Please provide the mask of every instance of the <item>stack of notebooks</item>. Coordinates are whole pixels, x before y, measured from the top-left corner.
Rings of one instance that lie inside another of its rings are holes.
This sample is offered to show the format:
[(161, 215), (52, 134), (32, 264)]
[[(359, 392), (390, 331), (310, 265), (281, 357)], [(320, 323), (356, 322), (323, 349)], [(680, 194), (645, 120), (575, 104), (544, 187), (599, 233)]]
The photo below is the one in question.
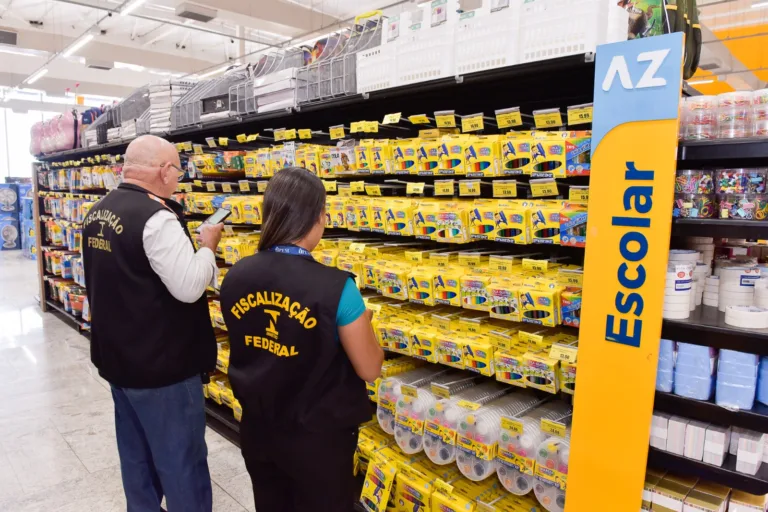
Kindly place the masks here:
[(189, 92), (198, 82), (190, 80), (169, 79), (153, 83), (149, 85), (150, 97), (150, 122), (149, 131), (153, 134), (164, 134), (170, 131), (171, 127), (171, 113), (173, 104), (179, 100)]

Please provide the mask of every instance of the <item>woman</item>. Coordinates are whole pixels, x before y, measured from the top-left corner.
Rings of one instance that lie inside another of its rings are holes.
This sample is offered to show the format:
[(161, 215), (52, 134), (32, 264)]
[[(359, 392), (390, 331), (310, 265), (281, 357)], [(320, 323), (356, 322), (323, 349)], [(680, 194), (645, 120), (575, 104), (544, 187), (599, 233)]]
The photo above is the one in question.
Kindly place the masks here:
[(316, 263), (310, 254), (323, 236), (325, 221), (325, 191), (321, 180), (303, 168), (285, 168), (271, 179), (264, 196), (262, 229), (258, 253), (237, 263), (228, 273), (221, 287), (221, 305), (229, 332), (231, 350), (229, 376), (235, 396), (243, 406), (241, 433), (242, 452), (253, 484), (256, 509), (260, 512), (298, 512), (315, 511), (344, 512), (350, 509), (354, 498), (353, 461), (358, 425), (372, 418), (364, 381), (374, 381), (380, 374), (383, 353), (371, 329), (371, 312), (367, 311), (351, 274)]

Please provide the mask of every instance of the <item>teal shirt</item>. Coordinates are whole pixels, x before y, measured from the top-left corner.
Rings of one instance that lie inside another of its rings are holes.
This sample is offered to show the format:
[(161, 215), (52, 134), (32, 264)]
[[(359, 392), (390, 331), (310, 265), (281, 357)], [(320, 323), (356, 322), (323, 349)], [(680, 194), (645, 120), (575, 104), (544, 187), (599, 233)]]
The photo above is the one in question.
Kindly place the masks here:
[(336, 319), (337, 327), (345, 326), (350, 324), (359, 318), (365, 312), (366, 307), (361, 294), (353, 279), (349, 278), (344, 286), (338, 306)]

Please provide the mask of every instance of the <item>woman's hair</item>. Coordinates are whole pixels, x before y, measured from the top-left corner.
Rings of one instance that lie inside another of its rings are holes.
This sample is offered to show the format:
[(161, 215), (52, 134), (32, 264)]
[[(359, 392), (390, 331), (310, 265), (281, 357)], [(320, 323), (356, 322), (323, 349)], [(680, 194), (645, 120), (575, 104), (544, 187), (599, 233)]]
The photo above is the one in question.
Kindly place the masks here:
[(321, 180), (315, 175), (303, 168), (295, 167), (286, 167), (278, 172), (270, 180), (264, 196), (263, 207), (263, 220), (258, 251), (266, 250), (277, 245), (294, 243), (307, 235), (318, 222), (325, 206), (326, 195), (324, 186)]

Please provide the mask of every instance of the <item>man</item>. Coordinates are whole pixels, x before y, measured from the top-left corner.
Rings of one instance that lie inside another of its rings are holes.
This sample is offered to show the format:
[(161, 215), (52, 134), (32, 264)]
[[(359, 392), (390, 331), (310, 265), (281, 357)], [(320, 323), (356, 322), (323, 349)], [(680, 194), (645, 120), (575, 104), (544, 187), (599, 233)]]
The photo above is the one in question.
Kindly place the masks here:
[(205, 421), (201, 378), (216, 367), (216, 346), (204, 291), (217, 275), (215, 254), (223, 225), (205, 226), (200, 236), (201, 249), (196, 253), (183, 221), (183, 207), (169, 198), (183, 175), (178, 154), (173, 145), (160, 138), (148, 135), (137, 138), (127, 147), (123, 169), (124, 182), (95, 205), (85, 218), (83, 232), (83, 255), (88, 298), (92, 314), (91, 357), (101, 376), (111, 384), (115, 410), (116, 434), (124, 488), (129, 512), (160, 512), (163, 495), (169, 512), (210, 512), (213, 508), (205, 438)]

